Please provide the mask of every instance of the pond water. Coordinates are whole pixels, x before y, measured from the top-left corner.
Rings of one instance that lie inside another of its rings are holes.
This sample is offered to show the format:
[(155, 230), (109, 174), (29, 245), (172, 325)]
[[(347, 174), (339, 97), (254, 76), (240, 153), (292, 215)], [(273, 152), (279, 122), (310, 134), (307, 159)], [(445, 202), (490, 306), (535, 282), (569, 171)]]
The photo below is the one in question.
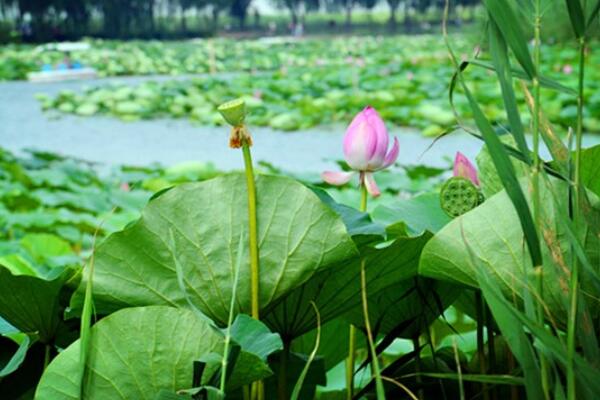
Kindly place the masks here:
[[(25, 82), (12, 82), (0, 83), (0, 146), (15, 152), (31, 149), (50, 151), (108, 165), (120, 164), (145, 165), (156, 162), (167, 165), (193, 160), (212, 162), (217, 168), (225, 170), (242, 168), (241, 153), (228, 148), (229, 128), (197, 126), (186, 120), (163, 119), (159, 120), (127, 122), (107, 117), (93, 117), (61, 116), (57, 118), (42, 112), (34, 95), (39, 92), (54, 94), (63, 89), (81, 90), (87, 86), (117, 82), (133, 84), (146, 80), (185, 79), (186, 77), (146, 77), (114, 78), (89, 81), (36, 84)], [(278, 132), (268, 128), (250, 127), (254, 138), (253, 154), (256, 161), (265, 161), (290, 172), (315, 172), (336, 167), (333, 160), (342, 158), (341, 145), (345, 127), (341, 125), (320, 127), (292, 133)], [(415, 130), (406, 128), (392, 128), (391, 133), (399, 138), (401, 144), (398, 162), (405, 165), (422, 163), (434, 166), (447, 166), (458, 149), (469, 157), (475, 157), (482, 144), (467, 134), (458, 132), (441, 139), (430, 148), (433, 139), (423, 137)], [(589, 136), (584, 139), (587, 145), (600, 143), (600, 136)]]

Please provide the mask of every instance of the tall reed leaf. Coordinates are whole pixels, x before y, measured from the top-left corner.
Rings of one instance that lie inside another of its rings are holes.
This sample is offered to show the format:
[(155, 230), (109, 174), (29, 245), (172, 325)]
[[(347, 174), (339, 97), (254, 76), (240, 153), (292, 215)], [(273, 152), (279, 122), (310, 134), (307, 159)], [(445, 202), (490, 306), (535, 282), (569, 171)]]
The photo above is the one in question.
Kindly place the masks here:
[(569, 17), (575, 34), (577, 38), (582, 37), (585, 33), (586, 30), (585, 21), (583, 10), (581, 4), (579, 0), (566, 0), (566, 4), (568, 11)]
[(490, 150), (490, 154), (506, 191), (514, 205), (523, 229), (533, 265), (537, 266), (542, 264), (542, 259), (538, 236), (533, 221), (530, 210), (515, 173), (514, 167), (502, 143), (496, 134), (463, 80), (462, 76), (459, 72), (459, 79), (464, 90), (472, 110), (475, 121), (477, 126), (481, 132), (485, 142)]
[(536, 70), (527, 45), (527, 39), (523, 32), (519, 23), (517, 23), (518, 19), (511, 5), (508, 0), (484, 0), (485, 6), (492, 18), (496, 23), (507, 43), (513, 52), (517, 60), (529, 77), (532, 78), (536, 75)]
[[(542, 258), (539, 240), (530, 210), (515, 173), (514, 167), (505, 148), (474, 98), (464, 80), (461, 68), (449, 42), (446, 25), (449, 5), (447, 0), (444, 12), (444, 21), (443, 25), (444, 37), (449, 53), (451, 59), (456, 69), (456, 78), (460, 83), (471, 107), (476, 124), (482, 135), (489, 149), (494, 164), (502, 181), (502, 183), (514, 206), (519, 218), (529, 250), (533, 266), (537, 266), (542, 265)], [(494, 14), (495, 4), (490, 10), (490, 14)], [(526, 48), (529, 61), (531, 61), (527, 48)], [(503, 3), (506, 1), (502, 0), (497, 3)], [(505, 7), (509, 7), (507, 3)]]
[[(527, 399), (532, 400), (540, 400), (544, 399), (542, 388), (540, 371), (536, 354), (523, 328), (523, 324), (509, 311), (514, 306), (508, 303), (498, 288), (489, 277), (489, 273), (485, 267), (481, 265), (481, 268), (475, 268), (477, 281), (485, 299), (503, 336), (515, 357), (518, 360), (523, 371)], [(463, 232), (462, 237), (473, 263), (477, 265), (480, 261), (473, 252)]]
[[(562, 93), (573, 96), (577, 96), (577, 92), (573, 89), (562, 84), (545, 76), (539, 76), (538, 78), (541, 86), (550, 89), (555, 90)], [(494, 65), (488, 62), (476, 59), (468, 60), (468, 63), (490, 70), (495, 71)], [(515, 68), (511, 68), (511, 73), (513, 77), (524, 80), (531, 81), (530, 77), (521, 69)]]
[(504, 38), (497, 24), (490, 15), (489, 33), (490, 51), (495, 68), (501, 87), (505, 107), (512, 134), (519, 149), (526, 159), (529, 165), (530, 162), (529, 150), (525, 138), (524, 130), (517, 104), (514, 92), (507, 46)]
[[(558, 168), (561, 174), (567, 178), (569, 175), (568, 166), (570, 157), (568, 148), (561, 140), (556, 133), (541, 109), (539, 111), (539, 120), (541, 136)], [(527, 87), (522, 81), (521, 87), (525, 96), (525, 101), (529, 109), (533, 114), (534, 110), (534, 99)]]
[(599, 12), (600, 12), (600, 0), (597, 0), (597, 1), (592, 10), (588, 18), (586, 26), (586, 31), (592, 25), (594, 18), (596, 18), (597, 17)]

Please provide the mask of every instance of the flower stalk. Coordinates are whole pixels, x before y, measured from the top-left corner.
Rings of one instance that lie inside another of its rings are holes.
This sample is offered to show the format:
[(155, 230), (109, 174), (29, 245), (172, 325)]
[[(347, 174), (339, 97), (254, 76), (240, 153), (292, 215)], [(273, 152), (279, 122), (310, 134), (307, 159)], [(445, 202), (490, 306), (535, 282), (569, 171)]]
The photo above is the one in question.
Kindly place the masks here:
[[(581, 205), (583, 189), (581, 185), (581, 160), (583, 129), (584, 84), (585, 70), (585, 53), (586, 41), (585, 34), (579, 38), (579, 60), (578, 83), (577, 114), (577, 122), (575, 140), (576, 144), (574, 181), (575, 191), (574, 196), (575, 204), (573, 208), (574, 212), (574, 219), (576, 231), (579, 232), (581, 227), (582, 219), (580, 207)], [(576, 380), (574, 364), (574, 360), (576, 352), (576, 331), (578, 308), (579, 284), (579, 262), (575, 256), (572, 263), (569, 293), (570, 297), (569, 302), (569, 316), (567, 324), (567, 400), (574, 400), (577, 398), (576, 391)]]
[(256, 189), (252, 159), (250, 148), (252, 145), (252, 139), (248, 130), (245, 124), (246, 110), (244, 101), (240, 99), (236, 99), (225, 103), (217, 108), (227, 123), (229, 123), (232, 127), (229, 144), (231, 148), (241, 148), (243, 155), (247, 188), (248, 204), (249, 248), (251, 275), (251, 316), (258, 320), (260, 307), (259, 300), (259, 260), (258, 237), (257, 208), (257, 200)]
[[(369, 193), (375, 198), (381, 194), (374, 177), (374, 172), (387, 168), (397, 161), (399, 150), (399, 141), (394, 137), (392, 148), (388, 150), (390, 137), (384, 122), (374, 108), (368, 106), (358, 113), (348, 127), (344, 138), (343, 147), (344, 156), (348, 166), (355, 172), (337, 172), (327, 171), (322, 174), (323, 180), (332, 185), (345, 185), (358, 171), (361, 194), (360, 211), (366, 212)], [(383, 384), (370, 327), (367, 304), (365, 260), (361, 261), (361, 296), (369, 346), (373, 361), (372, 366), (376, 381), (378, 399), (385, 399)], [(356, 357), (356, 328), (350, 324), (349, 333), (349, 352), (346, 361), (346, 392), (348, 400), (353, 399), (354, 383), (354, 368)]]
[(242, 150), (244, 159), (248, 198), (249, 235), (250, 264), (251, 270), (251, 316), (256, 319), (259, 319), (259, 311), (260, 307), (259, 302), (259, 262), (258, 239), (257, 208), (256, 190), (252, 160), (249, 144), (245, 143), (242, 147)]

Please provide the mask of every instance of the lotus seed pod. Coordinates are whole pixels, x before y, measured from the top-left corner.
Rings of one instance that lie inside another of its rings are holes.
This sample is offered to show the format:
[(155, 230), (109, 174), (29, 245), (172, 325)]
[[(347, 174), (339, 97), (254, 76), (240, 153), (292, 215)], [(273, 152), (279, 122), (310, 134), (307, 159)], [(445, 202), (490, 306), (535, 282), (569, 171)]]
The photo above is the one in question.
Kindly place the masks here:
[(457, 217), (471, 210), (481, 203), (482, 199), (479, 191), (473, 183), (467, 179), (460, 177), (451, 177), (443, 186), (440, 193), (440, 203), (443, 210), (451, 217)]
[(246, 113), (246, 108), (244, 100), (240, 99), (237, 99), (224, 103), (218, 107), (218, 110), (229, 125), (236, 127), (243, 125), (245, 119)]

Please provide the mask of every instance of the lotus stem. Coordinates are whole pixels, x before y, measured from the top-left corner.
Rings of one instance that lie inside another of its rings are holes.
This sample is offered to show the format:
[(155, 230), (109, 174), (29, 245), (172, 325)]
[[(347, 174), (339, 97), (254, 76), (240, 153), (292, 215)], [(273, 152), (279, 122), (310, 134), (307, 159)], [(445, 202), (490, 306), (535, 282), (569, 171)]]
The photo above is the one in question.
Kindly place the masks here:
[[(251, 275), (251, 316), (258, 321), (260, 317), (259, 312), (260, 308), (259, 301), (259, 260), (258, 237), (257, 210), (257, 200), (253, 166), (249, 143), (244, 141), (242, 144), (242, 149), (245, 167), (245, 172), (247, 184), (248, 204), (249, 238), (250, 261)], [(264, 387), (261, 380), (252, 384), (251, 399), (264, 400)]]
[[(496, 373), (496, 367), (497, 369), (496, 360), (495, 337), (494, 332), (494, 320), (491, 311), (486, 304), (484, 309), (485, 313), (485, 317), (488, 343), (488, 358), (489, 364), (488, 373), (492, 374)], [(498, 393), (496, 389), (492, 389), (492, 398), (495, 400), (498, 398)]]
[[(353, 398), (354, 386), (354, 367), (356, 356), (356, 328), (352, 325), (350, 325), (349, 332), (349, 353), (346, 362), (346, 386), (347, 400), (351, 400)], [(361, 179), (360, 194), (361, 192), (360, 211), (366, 213), (367, 209), (368, 194), (366, 186)], [(363, 267), (361, 261), (361, 274)]]
[[(485, 322), (484, 318), (483, 301), (481, 293), (478, 289), (475, 293), (475, 299), (476, 317), (477, 329), (476, 333), (477, 339), (477, 350), (479, 361), (479, 368), (482, 375), (486, 375), (486, 368), (484, 336), (484, 328)], [(486, 382), (481, 384), (481, 386), (484, 400), (489, 400), (489, 394)]]
[(346, 361), (346, 386), (347, 400), (352, 400), (353, 396), (354, 388), (354, 367), (356, 352), (356, 330), (354, 326), (350, 324), (349, 333), (349, 352), (348, 357)]
[(244, 143), (242, 147), (245, 167), (245, 172), (247, 184), (248, 202), (249, 232), (250, 265), (251, 269), (251, 316), (256, 319), (259, 319), (259, 261), (258, 238), (257, 211), (257, 201), (256, 190), (252, 160), (250, 149), (248, 144)]
[(45, 347), (44, 359), (43, 370), (45, 371), (48, 366), (50, 362), (51, 356), (51, 346), (50, 344), (46, 344)]
[(415, 362), (415, 378), (418, 389), (417, 395), (419, 400), (425, 400), (425, 394), (422, 385), (421, 373), (422, 369), (422, 363), (420, 351), (421, 351), (419, 339), (419, 335), (417, 333), (413, 340), (413, 348), (416, 355)]
[(289, 399), (287, 387), (287, 372), (289, 360), (290, 352), (290, 344), (288, 341), (284, 341), (284, 345), (283, 350), (281, 353), (280, 364), (278, 378), (278, 400), (287, 400)]
[(376, 383), (377, 400), (385, 400), (385, 392), (378, 360), (370, 324), (368, 310), (368, 302), (366, 286), (367, 284), (365, 266), (367, 261), (363, 259), (361, 262), (361, 269), (360, 273), (361, 277), (361, 294), (363, 310), (365, 321), (365, 326), (371, 358), (372, 373), (375, 377)]

